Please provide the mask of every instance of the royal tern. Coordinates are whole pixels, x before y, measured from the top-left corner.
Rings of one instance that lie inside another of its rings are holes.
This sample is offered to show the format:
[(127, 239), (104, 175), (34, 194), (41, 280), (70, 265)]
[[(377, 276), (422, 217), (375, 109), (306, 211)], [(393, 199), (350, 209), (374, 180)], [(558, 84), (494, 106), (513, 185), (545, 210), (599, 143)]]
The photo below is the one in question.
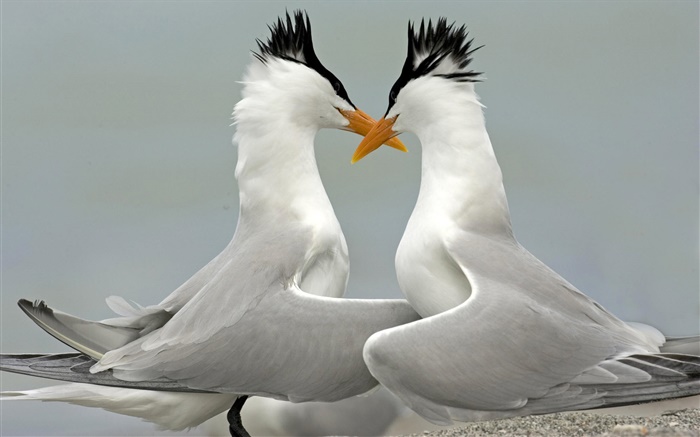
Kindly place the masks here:
[[(259, 48), (244, 79), (243, 98), (234, 109), (238, 155), (236, 170), (240, 194), (240, 214), (235, 234), (227, 248), (158, 305), (135, 308), (119, 297), (107, 299), (109, 306), (122, 317), (96, 322), (86, 321), (52, 309), (42, 302), (19, 301), (20, 307), (42, 328), (80, 353), (48, 355), (2, 355), (1, 370), (80, 383), (88, 383), (112, 387), (77, 384), (27, 392), (2, 393), (5, 398), (59, 400), (142, 417), (174, 430), (194, 426), (232, 406), (229, 417), (232, 434), (246, 432), (240, 425), (239, 410), (248, 395), (260, 395), (294, 402), (339, 400), (366, 392), (377, 385), (362, 360), (362, 347), (372, 333), (419, 318), (404, 300), (356, 300), (336, 299), (344, 293), (348, 275), (348, 256), (345, 240), (319, 175), (314, 153), (314, 137), (321, 128), (335, 128), (366, 134), (375, 122), (352, 104), (342, 83), (321, 64), (314, 52), (308, 15), (298, 12), (273, 24), (268, 42), (257, 41)], [(394, 141), (390, 145), (402, 149), (402, 143)], [(184, 393), (156, 393), (151, 389)]]
[(434, 423), (449, 424), (452, 420), (467, 421), (625, 405), (700, 394), (700, 337), (666, 339), (656, 328), (621, 321), (530, 254), (514, 238), (501, 172), (485, 127), (482, 106), (473, 88), (480, 75), (469, 67), (474, 49), (464, 26), (456, 27), (441, 19), (434, 26), (430, 21), (416, 29), (409, 24), (408, 54), (400, 76), (390, 91), (388, 112), (360, 144), (352, 160), (357, 161), (400, 132), (415, 132), (423, 147), (420, 193), (396, 254), (396, 272), (401, 289), (423, 320), (374, 334), (365, 345), (364, 356), (372, 374), (416, 412)]

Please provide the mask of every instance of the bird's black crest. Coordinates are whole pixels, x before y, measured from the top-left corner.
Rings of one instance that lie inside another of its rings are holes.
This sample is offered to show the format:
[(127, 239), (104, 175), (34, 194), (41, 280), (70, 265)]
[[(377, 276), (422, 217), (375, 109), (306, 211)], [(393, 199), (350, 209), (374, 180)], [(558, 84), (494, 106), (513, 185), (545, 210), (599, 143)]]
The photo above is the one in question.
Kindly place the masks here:
[(272, 34), (264, 43), (260, 39), (256, 39), (260, 53), (253, 53), (261, 62), (265, 63), (273, 57), (299, 63), (313, 69), (329, 81), (339, 96), (352, 104), (341, 81), (327, 69), (321, 63), (314, 51), (312, 37), (310, 21), (308, 15), (305, 11), (298, 10), (293, 13), (293, 19), (288, 12), (284, 21), (281, 17), (272, 26), (268, 26)]
[(406, 60), (400, 76), (391, 90), (389, 100), (389, 110), (393, 105), (399, 92), (409, 81), (432, 73), (444, 62), (451, 62), (453, 72), (433, 75), (461, 82), (479, 82), (478, 76), (482, 73), (467, 69), (472, 60), (471, 54), (483, 46), (472, 48), (473, 39), (467, 40), (468, 34), (466, 26), (456, 27), (454, 23), (449, 25), (445, 18), (439, 18), (434, 27), (430, 19), (426, 27), (424, 20), (421, 19), (420, 28), (416, 31), (413, 24), (409, 22), (408, 31), (408, 48)]

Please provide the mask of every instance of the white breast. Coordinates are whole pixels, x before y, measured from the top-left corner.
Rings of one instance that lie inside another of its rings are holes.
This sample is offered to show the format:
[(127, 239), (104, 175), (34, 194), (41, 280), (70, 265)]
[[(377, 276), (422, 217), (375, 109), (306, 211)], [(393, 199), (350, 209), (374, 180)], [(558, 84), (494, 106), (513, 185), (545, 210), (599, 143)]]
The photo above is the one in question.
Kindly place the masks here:
[(406, 230), (397, 250), (395, 262), (398, 282), (408, 301), (422, 317), (428, 317), (448, 310), (464, 302), (471, 294), (471, 287), (465, 275), (446, 250), (445, 240), (450, 234), (450, 224), (430, 222), (421, 219), (421, 215), (414, 212), (407, 226)]
[(309, 251), (299, 284), (299, 288), (305, 292), (317, 295), (331, 297), (342, 297), (346, 291), (349, 271), (349, 260), (348, 251), (345, 239), (339, 224), (331, 208), (327, 212), (320, 208), (306, 210), (304, 221), (313, 229), (312, 246)]

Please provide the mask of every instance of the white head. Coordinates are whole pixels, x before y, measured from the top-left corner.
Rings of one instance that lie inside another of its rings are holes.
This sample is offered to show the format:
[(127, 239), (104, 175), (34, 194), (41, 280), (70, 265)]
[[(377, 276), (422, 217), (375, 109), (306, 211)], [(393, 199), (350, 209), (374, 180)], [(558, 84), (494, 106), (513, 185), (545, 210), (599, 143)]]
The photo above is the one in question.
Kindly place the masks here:
[[(243, 98), (234, 108), (234, 121), (238, 126), (237, 136), (250, 134), (256, 136), (265, 135), (276, 128), (285, 129), (305, 130), (314, 133), (322, 128), (333, 128), (347, 130), (365, 135), (376, 121), (355, 107), (340, 80), (321, 64), (314, 51), (309, 18), (305, 12), (296, 11), (293, 18), (286, 13), (286, 21), (280, 18), (270, 27), (271, 35), (265, 43), (257, 39), (259, 49), (244, 78)], [(405, 150), (400, 141), (393, 141), (390, 146)]]
[(389, 105), (385, 115), (366, 136), (356, 150), (352, 161), (355, 162), (375, 150), (384, 142), (403, 132), (416, 132), (417, 128), (435, 123), (438, 119), (451, 115), (450, 106), (461, 100), (479, 104), (473, 91), (473, 83), (478, 82), (480, 73), (467, 68), (473, 59), (469, 56), (481, 47), (472, 48), (472, 40), (467, 40), (468, 34), (464, 25), (458, 28), (453, 24), (447, 25), (446, 18), (440, 18), (434, 27), (430, 20), (427, 25), (421, 20), (420, 28), (416, 31), (410, 22), (408, 29), (408, 53), (401, 74), (391, 89), (389, 96)]

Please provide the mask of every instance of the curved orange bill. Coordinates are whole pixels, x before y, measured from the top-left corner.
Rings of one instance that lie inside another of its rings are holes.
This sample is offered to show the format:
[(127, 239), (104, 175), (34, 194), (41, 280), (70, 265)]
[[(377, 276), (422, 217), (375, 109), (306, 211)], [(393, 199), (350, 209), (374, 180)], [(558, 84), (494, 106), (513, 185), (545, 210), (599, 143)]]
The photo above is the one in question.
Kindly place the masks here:
[[(376, 122), (373, 118), (360, 109), (356, 109), (355, 111), (350, 111), (338, 110), (349, 122), (349, 125), (344, 128), (344, 130), (354, 132), (363, 136), (367, 135), (375, 126)], [(378, 144), (377, 147), (383, 143), (400, 151), (407, 152), (406, 148), (398, 138), (390, 137)]]
[(383, 116), (366, 135), (357, 148), (351, 160), (351, 163), (355, 163), (367, 155), (380, 147), (385, 142), (388, 146), (390, 141), (398, 140), (395, 138), (399, 133), (393, 130), (393, 126), (396, 120), (396, 116), (385, 120)]

